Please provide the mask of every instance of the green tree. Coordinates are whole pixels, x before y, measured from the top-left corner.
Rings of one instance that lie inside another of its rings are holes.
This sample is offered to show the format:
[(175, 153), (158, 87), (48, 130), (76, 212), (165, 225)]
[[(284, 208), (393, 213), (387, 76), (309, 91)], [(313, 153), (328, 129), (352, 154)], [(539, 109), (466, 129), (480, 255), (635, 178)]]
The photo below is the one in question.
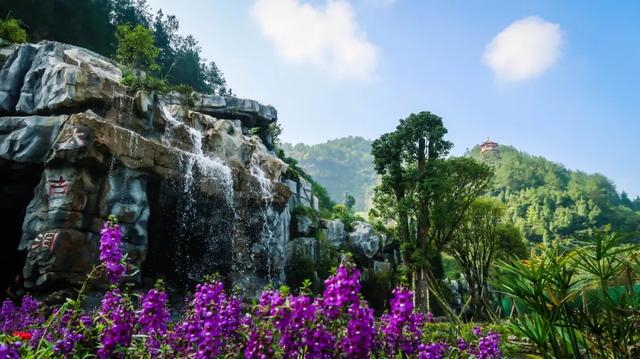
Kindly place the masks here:
[(159, 49), (154, 46), (154, 42), (153, 35), (150, 30), (142, 25), (137, 25), (134, 27), (128, 24), (118, 26), (116, 34), (118, 41), (118, 47), (116, 53), (116, 60), (131, 68), (137, 68), (154, 71), (158, 70), (158, 66), (155, 60), (159, 53)]
[(496, 199), (484, 197), (476, 199), (469, 208), (461, 224), (455, 231), (455, 238), (445, 244), (445, 251), (455, 259), (463, 270), (465, 277), (469, 284), (470, 298), (469, 302), (473, 313), (474, 321), (481, 321), (496, 318), (491, 309), (488, 282), (491, 275), (494, 260), (499, 257), (505, 258), (514, 255), (509, 252), (515, 249), (523, 256), (523, 243), (518, 230), (512, 226), (504, 225), (505, 206)]
[(351, 211), (355, 205), (356, 201), (353, 195), (348, 192), (345, 192), (344, 195), (344, 205), (348, 207)]
[(4, 20), (0, 19), (0, 37), (10, 42), (17, 43), (21, 43), (27, 41), (27, 32), (23, 29), (19, 20), (12, 18), (8, 18)]

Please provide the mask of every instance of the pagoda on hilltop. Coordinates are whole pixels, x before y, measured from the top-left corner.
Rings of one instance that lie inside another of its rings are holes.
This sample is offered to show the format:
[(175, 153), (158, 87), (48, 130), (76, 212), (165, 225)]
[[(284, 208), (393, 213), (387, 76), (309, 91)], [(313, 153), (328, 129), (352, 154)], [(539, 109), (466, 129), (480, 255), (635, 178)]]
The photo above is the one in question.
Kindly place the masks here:
[(482, 156), (484, 156), (490, 154), (494, 155), (498, 157), (499, 157), (500, 153), (498, 147), (498, 143), (492, 141), (488, 138), (481, 144), (480, 145), (480, 152)]

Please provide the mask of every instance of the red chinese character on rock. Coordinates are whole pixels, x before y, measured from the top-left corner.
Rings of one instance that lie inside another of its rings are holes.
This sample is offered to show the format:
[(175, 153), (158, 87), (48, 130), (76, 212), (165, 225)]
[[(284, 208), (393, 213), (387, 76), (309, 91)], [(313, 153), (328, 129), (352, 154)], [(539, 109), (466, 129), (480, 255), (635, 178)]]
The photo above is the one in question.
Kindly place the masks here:
[(52, 196), (63, 196), (67, 194), (70, 182), (66, 181), (61, 175), (57, 180), (48, 180), (49, 186), (49, 195)]
[(34, 241), (30, 248), (34, 251), (41, 249), (48, 249), (49, 252), (52, 252), (58, 237), (58, 233), (54, 232), (46, 232), (48, 233), (39, 234)]

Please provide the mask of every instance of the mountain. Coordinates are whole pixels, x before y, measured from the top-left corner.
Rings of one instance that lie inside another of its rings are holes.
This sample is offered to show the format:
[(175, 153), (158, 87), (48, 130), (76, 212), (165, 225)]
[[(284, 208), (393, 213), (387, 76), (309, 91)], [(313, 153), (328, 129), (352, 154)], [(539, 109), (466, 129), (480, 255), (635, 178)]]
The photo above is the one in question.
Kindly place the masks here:
[(314, 145), (308, 145), (300, 143), (294, 145), (285, 143), (282, 147), (287, 155), (298, 161), (301, 167), (319, 183), (325, 187), (333, 200), (339, 203), (343, 201), (345, 192), (350, 193), (356, 199), (355, 207), (356, 211), (363, 211), (369, 208), (373, 188), (377, 183), (377, 176), (373, 168), (373, 158), (371, 154), (371, 140), (360, 137), (349, 136)]
[(570, 236), (578, 232), (611, 224), (613, 229), (619, 232), (629, 234), (637, 238), (640, 231), (640, 198), (631, 201), (625, 192), (619, 193), (611, 180), (600, 174), (588, 174), (581, 171), (570, 170), (562, 165), (548, 160), (543, 157), (530, 155), (510, 146), (501, 145), (495, 150), (481, 153), (479, 145), (468, 151), (466, 155), (490, 164), (495, 169), (495, 180), (490, 195), (498, 198), (506, 204), (508, 217), (523, 233), (528, 240), (537, 242)]
[[(619, 192), (611, 180), (600, 174), (591, 174), (568, 169), (564, 166), (539, 156), (533, 156), (508, 145), (499, 145), (496, 150), (481, 154), (479, 145), (471, 149), (465, 155), (490, 164), (495, 170), (494, 184), (488, 195), (498, 198), (505, 203), (510, 220), (520, 229), (528, 240), (535, 242), (570, 236), (585, 230), (610, 224), (614, 230), (631, 235), (636, 238), (640, 237), (640, 197), (632, 200), (623, 192)], [(326, 187), (331, 197), (338, 202), (342, 200), (344, 192), (351, 192), (356, 198), (356, 209), (361, 210), (368, 209), (373, 188), (378, 180), (373, 168), (370, 150), (372, 141), (359, 137), (345, 137), (317, 145), (287, 144), (283, 146), (287, 154), (297, 160), (318, 182)]]

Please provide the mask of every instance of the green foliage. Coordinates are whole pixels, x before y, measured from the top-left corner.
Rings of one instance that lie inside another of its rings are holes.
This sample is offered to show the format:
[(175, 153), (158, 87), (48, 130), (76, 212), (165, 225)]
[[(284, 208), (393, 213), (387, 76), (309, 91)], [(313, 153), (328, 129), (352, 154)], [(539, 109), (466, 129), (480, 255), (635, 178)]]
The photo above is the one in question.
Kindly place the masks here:
[[(452, 321), (460, 320), (448, 306), (444, 293), (439, 283), (444, 277), (441, 255), (444, 246), (453, 240), (454, 234), (462, 222), (466, 212), (472, 202), (489, 187), (492, 172), (488, 166), (468, 158), (445, 158), (453, 144), (443, 138), (447, 132), (441, 118), (429, 112), (421, 112), (401, 121), (393, 132), (384, 134), (372, 143), (375, 170), (381, 177), (381, 184), (375, 188), (374, 209), (369, 216), (392, 225), (394, 236), (401, 244), (401, 248), (416, 276), (421, 279), (416, 282), (416, 303), (422, 308), (428, 307), (426, 301), (433, 298)], [(427, 292), (431, 293), (430, 297), (425, 296)]]
[(147, 28), (139, 24), (134, 27), (128, 24), (124, 24), (117, 27), (116, 37), (118, 41), (118, 47), (116, 51), (116, 59), (127, 67), (138, 68), (145, 70), (155, 71), (159, 69), (156, 60), (160, 50), (155, 46), (152, 32)]
[(347, 192), (345, 192), (344, 195), (344, 205), (348, 207), (349, 209), (353, 209), (353, 208), (356, 203), (354, 196)]
[(34, 41), (53, 40), (84, 47), (109, 57), (115, 57), (117, 53), (116, 29), (121, 25), (126, 25), (133, 29), (141, 26), (151, 31), (154, 45), (159, 51), (155, 59), (159, 67), (158, 76), (162, 78), (170, 85), (187, 84), (196, 91), (204, 93), (231, 94), (222, 73), (213, 61), (209, 62), (201, 56), (202, 50), (193, 36), (183, 36), (178, 33), (179, 23), (174, 15), (164, 15), (160, 10), (153, 16), (146, 0), (60, 0), (52, 1), (30, 0), (5, 0), (0, 3), (0, 18), (10, 15), (19, 19), (24, 23), (30, 39)]
[(292, 288), (300, 288), (301, 291), (306, 292), (310, 291), (317, 294), (322, 292), (324, 280), (330, 276), (339, 264), (339, 255), (337, 250), (330, 244), (326, 238), (318, 234), (317, 238), (319, 245), (319, 259), (316, 261), (303, 255), (296, 255), (291, 258), (286, 267), (286, 281), (288, 286)]
[(125, 68), (123, 72), (123, 76), (121, 82), (124, 85), (129, 87), (133, 91), (145, 90), (146, 91), (155, 91), (161, 93), (167, 93), (172, 89), (164, 80), (151, 75), (136, 74), (135, 72), (130, 69)]
[(0, 18), (0, 38), (4, 39), (10, 42), (17, 43), (24, 43), (27, 39), (27, 33), (22, 27), (20, 20), (13, 18), (9, 17), (4, 20)]
[(352, 223), (355, 221), (364, 221), (363, 218), (354, 213), (352, 209), (343, 204), (336, 204), (332, 210), (331, 219), (336, 219), (341, 221), (345, 226), (345, 231), (353, 231)]
[(363, 138), (350, 136), (314, 145), (297, 144), (293, 145), (285, 143), (281, 145), (287, 155), (297, 160), (300, 166), (306, 170), (315, 180), (325, 186), (330, 197), (336, 199), (342, 198), (345, 192), (352, 194), (356, 201), (354, 209), (358, 211), (369, 210), (373, 193), (373, 188), (378, 182), (378, 177), (372, 167), (373, 158), (371, 154), (371, 141)]
[(97, 52), (106, 56), (112, 56), (115, 51), (115, 27), (111, 20), (111, 16), (114, 12), (113, 0), (94, 0), (90, 1), (76, 0), (59, 0), (53, 1), (31, 0), (2, 0), (0, 4), (0, 18), (13, 17), (20, 19), (26, 29), (30, 40), (35, 42), (47, 39), (78, 45)]
[(613, 182), (599, 174), (588, 174), (578, 171), (572, 171), (559, 164), (551, 162), (543, 158), (529, 155), (509, 146), (500, 146), (500, 157), (495, 159), (481, 155), (477, 147), (468, 152), (468, 156), (491, 164), (495, 171), (495, 179), (488, 193), (506, 203), (506, 216), (523, 234), (527, 241), (538, 243), (568, 237), (610, 224), (621, 233), (629, 234), (632, 239), (640, 237), (640, 208), (631, 201), (625, 193), (618, 193)]
[(274, 122), (268, 125), (268, 132), (271, 137), (272, 141), (274, 145), (279, 146), (280, 144), (280, 137), (282, 133), (283, 129), (281, 124), (278, 122)]
[[(474, 201), (469, 208), (460, 226), (455, 230), (455, 238), (445, 245), (445, 251), (453, 257), (459, 264), (469, 285), (470, 297), (470, 306), (475, 320), (480, 321), (497, 317), (492, 310), (488, 281), (492, 274), (493, 263), (500, 253), (504, 258), (516, 258), (508, 251), (517, 246), (521, 236), (514, 227), (502, 227), (505, 207), (500, 201), (490, 198), (479, 198)], [(509, 247), (502, 246), (507, 243)]]
[(199, 100), (200, 99), (198, 95), (190, 85), (184, 84), (180, 84), (172, 87), (172, 90), (179, 93), (181, 96), (181, 104), (183, 107), (190, 108), (194, 107)]
[(622, 236), (605, 230), (596, 232), (592, 235), (571, 243), (554, 242), (549, 245), (540, 245), (538, 252), (527, 261), (503, 262), (499, 266), (503, 274), (496, 281), (498, 288), (513, 298), (519, 306), (524, 307), (521, 314), (514, 322), (519, 331), (533, 342), (545, 356), (551, 355), (560, 358), (579, 356), (589, 358), (630, 358), (635, 356), (631, 351), (640, 338), (640, 327), (636, 326), (640, 318), (640, 297), (636, 283), (640, 275), (638, 246), (624, 245)]

